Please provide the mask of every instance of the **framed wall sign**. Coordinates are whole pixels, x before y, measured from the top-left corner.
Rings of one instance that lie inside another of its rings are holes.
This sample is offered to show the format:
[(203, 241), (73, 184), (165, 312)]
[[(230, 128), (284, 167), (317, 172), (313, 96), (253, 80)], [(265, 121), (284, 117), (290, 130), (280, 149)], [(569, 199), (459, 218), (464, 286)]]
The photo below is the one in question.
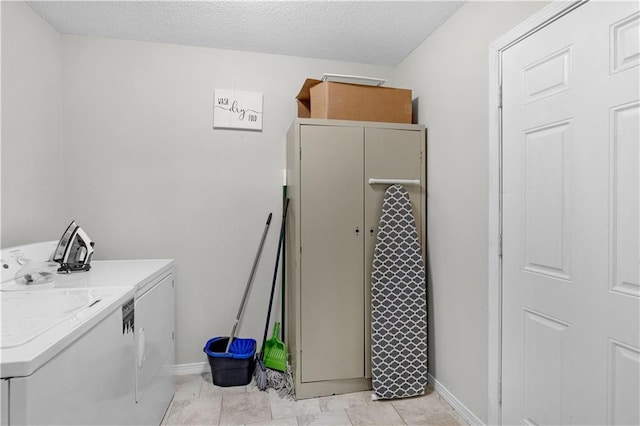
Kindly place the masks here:
[(256, 130), (262, 131), (262, 118), (263, 94), (258, 92), (251, 92), (230, 90), (216, 89), (214, 92), (214, 106), (213, 127), (218, 128)]

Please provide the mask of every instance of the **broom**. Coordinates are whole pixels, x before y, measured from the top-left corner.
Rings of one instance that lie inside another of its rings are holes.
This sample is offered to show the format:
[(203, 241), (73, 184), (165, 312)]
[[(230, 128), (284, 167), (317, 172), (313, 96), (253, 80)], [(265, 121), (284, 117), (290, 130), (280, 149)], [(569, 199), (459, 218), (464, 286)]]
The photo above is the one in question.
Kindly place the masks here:
[(282, 219), (275, 265), (271, 289), (270, 299), (268, 309), (261, 351), (256, 357), (256, 365), (254, 373), (256, 384), (259, 390), (265, 390), (268, 386), (267, 370), (264, 364), (265, 345), (267, 340), (267, 335), (275, 290), (278, 269), (284, 236), (284, 228), (289, 201), (287, 198), (284, 205)]

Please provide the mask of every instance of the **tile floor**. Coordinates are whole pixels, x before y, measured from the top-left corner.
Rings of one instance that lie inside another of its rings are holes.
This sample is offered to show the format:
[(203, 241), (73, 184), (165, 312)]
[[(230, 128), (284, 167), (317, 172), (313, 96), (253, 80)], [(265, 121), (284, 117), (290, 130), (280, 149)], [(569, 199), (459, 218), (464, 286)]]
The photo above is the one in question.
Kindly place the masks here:
[(371, 401), (371, 392), (361, 392), (296, 401), (280, 398), (272, 388), (266, 392), (259, 391), (253, 382), (246, 386), (224, 388), (213, 385), (210, 374), (178, 376), (175, 396), (162, 425), (284, 425), (423, 425), (467, 425), (466, 421), (451, 408), (436, 392), (429, 388), (425, 396), (391, 401)]

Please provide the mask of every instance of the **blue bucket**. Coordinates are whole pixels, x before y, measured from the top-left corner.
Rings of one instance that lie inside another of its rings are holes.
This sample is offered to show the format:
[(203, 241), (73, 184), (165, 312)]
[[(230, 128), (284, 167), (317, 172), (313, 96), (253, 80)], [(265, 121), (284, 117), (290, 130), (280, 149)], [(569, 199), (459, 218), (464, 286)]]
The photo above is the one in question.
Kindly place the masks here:
[(229, 337), (215, 337), (207, 341), (203, 350), (207, 355), (212, 374), (212, 380), (214, 385), (226, 387), (231, 386), (241, 386), (250, 383), (255, 365), (254, 359), (256, 347), (256, 339), (235, 338), (229, 349), (229, 353), (225, 352)]

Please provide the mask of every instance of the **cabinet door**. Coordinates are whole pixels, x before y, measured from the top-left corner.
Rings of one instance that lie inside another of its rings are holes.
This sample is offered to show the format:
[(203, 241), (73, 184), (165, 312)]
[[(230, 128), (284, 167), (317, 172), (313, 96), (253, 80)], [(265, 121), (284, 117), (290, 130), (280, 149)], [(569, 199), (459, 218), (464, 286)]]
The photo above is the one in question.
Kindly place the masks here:
[[(366, 364), (367, 377), (370, 377), (370, 292), (371, 270), (383, 198), (388, 185), (368, 185), (368, 178), (393, 179), (402, 179), (421, 180), (421, 166), (423, 145), (422, 132), (418, 131), (373, 128), (365, 128), (365, 177), (364, 181), (365, 205), (364, 215), (365, 219), (365, 246), (364, 263), (365, 293), (367, 297), (365, 308), (366, 338), (365, 344), (367, 349)], [(418, 229), (421, 236), (421, 217), (423, 213), (420, 187), (416, 185), (405, 186), (410, 195), (413, 213)]]
[[(423, 144), (420, 131), (373, 128), (365, 128), (365, 220), (367, 239), (367, 252), (366, 259), (367, 263), (371, 263), (373, 256), (373, 252), (384, 194), (389, 185), (368, 185), (368, 178), (375, 178), (420, 180)], [(418, 234), (421, 235), (421, 224), (422, 204), (420, 186), (407, 184), (406, 188), (410, 195), (413, 213), (418, 229)]]
[(301, 127), (300, 205), (301, 251), (300, 305), (301, 309), (301, 381), (305, 382), (364, 377), (364, 328), (363, 233), (363, 128), (316, 126), (306, 125)]
[[(169, 275), (137, 299), (135, 305), (136, 353), (136, 402), (140, 403), (146, 391), (153, 386), (157, 386), (172, 380), (165, 370), (174, 363), (174, 342), (173, 338), (174, 326), (174, 306), (173, 275)], [(166, 386), (171, 389), (171, 384)]]

